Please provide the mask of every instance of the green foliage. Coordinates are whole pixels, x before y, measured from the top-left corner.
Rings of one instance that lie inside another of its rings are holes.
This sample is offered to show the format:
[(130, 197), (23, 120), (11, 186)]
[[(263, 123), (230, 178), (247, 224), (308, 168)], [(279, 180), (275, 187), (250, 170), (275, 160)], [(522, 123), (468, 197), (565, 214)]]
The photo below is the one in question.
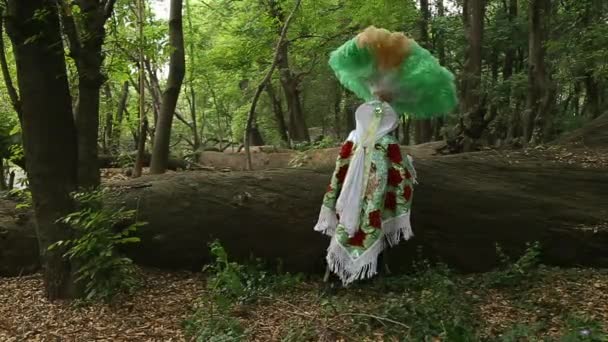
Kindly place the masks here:
[(195, 311), (195, 313), (184, 322), (186, 334), (194, 341), (199, 342), (231, 342), (244, 340), (247, 336), (246, 331), (239, 320), (231, 315), (230, 309), (223, 307), (215, 307), (211, 306), (202, 306)]
[(16, 205), (16, 209), (27, 209), (31, 208), (33, 204), (31, 190), (30, 192), (29, 188), (25, 187), (25, 188), (18, 189), (14, 189), (9, 192), (10, 196), (18, 201), (18, 204)]
[(272, 274), (265, 270), (259, 260), (249, 265), (245, 265), (230, 261), (226, 249), (216, 240), (210, 245), (210, 252), (214, 259), (213, 263), (205, 267), (203, 271), (208, 274), (207, 284), (211, 302), (205, 303), (201, 298), (201, 303), (189, 319), (185, 323), (187, 333), (197, 341), (238, 341), (243, 339), (249, 334), (234, 315), (235, 306), (250, 305), (262, 299), (290, 288), (301, 282), (301, 277), (288, 274)]
[(293, 148), (298, 151), (306, 151), (318, 149), (324, 149), (328, 148), (335, 147), (339, 144), (337, 140), (333, 137), (325, 136), (322, 140), (311, 143), (304, 143), (294, 144)]
[(270, 274), (259, 260), (246, 265), (240, 264), (229, 260), (227, 252), (219, 242), (216, 241), (210, 244), (210, 253), (215, 258), (215, 262), (205, 267), (204, 271), (211, 275), (208, 280), (208, 285), (210, 290), (219, 300), (232, 303), (251, 303), (256, 301), (261, 298), (289, 287), (300, 281), (299, 276), (294, 276), (290, 274)]
[(568, 332), (559, 340), (562, 342), (576, 342), (580, 341), (597, 342), (603, 342), (608, 341), (608, 328), (601, 323), (588, 317), (583, 317), (576, 315), (567, 318), (567, 328)]
[(76, 273), (77, 277), (76, 281), (84, 285), (85, 300), (101, 300), (108, 301), (120, 294), (132, 292), (138, 286), (138, 280), (133, 263), (129, 258), (121, 256), (118, 249), (121, 245), (139, 243), (139, 238), (132, 235), (145, 223), (136, 221), (136, 211), (122, 208), (117, 210), (109, 207), (103, 203), (104, 190), (74, 193), (73, 197), (78, 206), (78, 210), (60, 219), (59, 222), (69, 225), (73, 230), (74, 238), (58, 241), (49, 247), (49, 249), (62, 248), (66, 250), (64, 257), (68, 258), (78, 268)]
[(540, 339), (536, 338), (538, 334), (540, 329), (542, 328), (541, 324), (517, 324), (512, 327), (503, 333), (500, 340), (504, 342), (533, 341), (540, 341)]
[(405, 329), (402, 325), (388, 323), (378, 319), (361, 316), (359, 322), (365, 330), (369, 330), (381, 328), (388, 336), (392, 336), (409, 341), (429, 341), (435, 338), (448, 341), (477, 341), (474, 326), (474, 321), (470, 304), (461, 292), (462, 288), (455, 282), (455, 278), (447, 266), (440, 264), (432, 266), (428, 261), (423, 261), (416, 266), (417, 270), (413, 275), (388, 279), (375, 286), (380, 286), (380, 292), (389, 291), (394, 292), (396, 296), (390, 296), (373, 310), (374, 316), (387, 318), (393, 321), (406, 323), (409, 328)]
[(502, 267), (495, 271), (488, 273), (488, 280), (491, 286), (515, 286), (528, 281), (535, 276), (535, 272), (539, 265), (539, 259), (541, 252), (541, 248), (540, 243), (536, 242), (531, 244), (529, 242), (525, 251), (514, 263), (504, 252), (498, 244), (496, 246), (496, 250), (502, 265)]

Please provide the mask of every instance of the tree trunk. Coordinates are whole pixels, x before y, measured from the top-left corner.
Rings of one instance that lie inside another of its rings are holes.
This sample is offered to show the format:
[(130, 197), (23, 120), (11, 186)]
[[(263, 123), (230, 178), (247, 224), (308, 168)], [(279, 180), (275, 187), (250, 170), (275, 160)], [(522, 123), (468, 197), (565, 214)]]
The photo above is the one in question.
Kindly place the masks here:
[(524, 133), (525, 141), (534, 144), (542, 143), (548, 133), (548, 129), (550, 122), (550, 117), (554, 102), (555, 92), (550, 76), (547, 72), (545, 62), (545, 44), (548, 38), (551, 10), (550, 0), (530, 0), (529, 11), (529, 49), (528, 68), (529, 89), (526, 104), (526, 123), (524, 127)]
[[(445, 38), (445, 33), (442, 29), (442, 31), (435, 31), (435, 38), (437, 43), (436, 46), (437, 51), (438, 59), (441, 65), (446, 65), (447, 61), (446, 61)], [(436, 0), (437, 13), (439, 18), (445, 18), (445, 8), (443, 0)]]
[[(429, 33), (429, 23), (431, 19), (431, 13), (429, 7), (429, 0), (419, 0), (421, 15), (419, 22), (419, 26), (420, 36), (418, 40), (422, 47), (431, 50), (431, 45)], [(432, 122), (429, 118), (424, 120), (416, 120), (414, 127), (414, 139), (416, 144), (426, 143), (431, 141), (433, 137), (433, 131)]]
[(280, 78), (287, 104), (289, 116), (289, 123), (288, 127), (291, 140), (297, 142), (309, 142), (310, 138), (307, 126), (305, 120), (300, 97), (299, 82), (298, 80), (290, 69), (288, 60), (289, 56), (287, 43), (283, 43), (279, 49), (279, 60), (278, 64), (279, 68)]
[(144, 46), (145, 42), (144, 29), (145, 7), (145, 0), (137, 0), (137, 9), (139, 41), (139, 61), (138, 65), (139, 79), (138, 89), (139, 93), (138, 107), (139, 111), (139, 130), (136, 143), (137, 149), (137, 153), (132, 176), (135, 178), (141, 177), (143, 170), (143, 165), (145, 154), (145, 148), (148, 129), (148, 122), (145, 107), (145, 57)]
[(105, 94), (109, 105), (107, 105), (105, 116), (105, 123), (103, 133), (104, 133), (104, 137), (102, 141), (102, 145), (103, 153), (107, 154), (110, 152), (110, 148), (112, 144), (114, 118), (112, 110), (113, 105), (112, 100), (112, 92), (110, 88), (110, 84), (105, 82)]
[(608, 111), (605, 111), (605, 113), (587, 124), (583, 127), (577, 130), (568, 133), (556, 140), (556, 143), (563, 144), (574, 143), (589, 147), (598, 147), (603, 148), (608, 147)]
[[(507, 143), (511, 143), (515, 139), (517, 134), (516, 129), (516, 124), (512, 122), (514, 120), (513, 116), (515, 115), (511, 108), (511, 92), (512, 86), (510, 83), (506, 90), (507, 93), (504, 97), (504, 101), (501, 101), (501, 106), (504, 112), (504, 117), (508, 118), (506, 139)], [(503, 82), (508, 82), (513, 74), (516, 52), (514, 48), (511, 44), (507, 44), (504, 60), (503, 69)], [(512, 42), (515, 38), (515, 34), (514, 23), (517, 16), (517, 8), (518, 10), (517, 0), (509, 0), (508, 6), (504, 9), (507, 14), (510, 26), (509, 34)], [(519, 119), (518, 115), (515, 119)]]
[(274, 115), (275, 113), (275, 120), (277, 124), (277, 128), (279, 132), (281, 139), (284, 142), (288, 145), (290, 144), (287, 127), (282, 106), (280, 97), (277, 96), (273, 85), (271, 81), (269, 81), (266, 87), (266, 91), (272, 104)]
[(153, 67), (149, 59), (144, 56), (144, 67), (148, 75), (147, 79), (144, 75), (144, 80), (150, 94), (152, 98), (152, 106), (154, 115), (153, 120), (155, 128), (157, 126), (160, 113), (162, 105), (162, 92), (159, 80), (158, 79), (155, 66)]
[(171, 0), (169, 27), (170, 45), (172, 49), (170, 60), (168, 82), (162, 100), (162, 105), (157, 126), (155, 130), (155, 142), (153, 147), (150, 171), (153, 174), (160, 174), (166, 172), (169, 158), (170, 148), (170, 142), (172, 123), (183, 80), (185, 73), (185, 57), (182, 18), (182, 14), (183, 0)]
[[(414, 159), (421, 182), (417, 187), (412, 216), (415, 239), (410, 243), (402, 243), (395, 251), (399, 264), (392, 267), (404, 269), (416, 254), (416, 245), (422, 245), (425, 256), (439, 259), (462, 271), (485, 271), (496, 265), (495, 242), (509, 250), (522, 251), (526, 242), (540, 241), (543, 248), (543, 262), (555, 264), (608, 266), (605, 250), (608, 245), (608, 234), (604, 229), (595, 234), (591, 228), (605, 223), (608, 205), (608, 174), (605, 170), (570, 167), (523, 159), (516, 164), (508, 165), (494, 153)], [(116, 185), (117, 189), (133, 188), (116, 199), (118, 203), (126, 202), (128, 207), (139, 209), (140, 219), (150, 223), (138, 230), (143, 241), (130, 252), (139, 263), (152, 266), (200, 269), (204, 262), (211, 261), (205, 246), (214, 239), (219, 239), (227, 248), (232, 257), (245, 261), (252, 255), (271, 261), (281, 259), (286, 270), (309, 272), (322, 269), (328, 239), (312, 229), (317, 219), (323, 193), (329, 180), (329, 172), (284, 169), (269, 171), (218, 173), (179, 173), (159, 178), (125, 182)], [(325, 166), (330, 167), (338, 151), (333, 149), (318, 152), (326, 156)], [(564, 197), (564, 189), (554, 184), (567, 184), (576, 200)], [(272, 237), (283, 237), (279, 242)]]
[(19, 96), (13, 82), (6, 57), (6, 49), (4, 43), (4, 10), (2, 6), (0, 6), (0, 68), (2, 72), (3, 77), (5, 86), (7, 91), (13, 108), (17, 114), (19, 120), (22, 125), (22, 113), (20, 101)]
[(189, 105), (191, 121), (191, 128), (193, 136), (193, 151), (198, 151), (201, 146), (201, 140), (200, 135), (198, 129), (197, 114), (196, 97), (196, 93), (191, 82), (189, 89), (190, 89), (190, 97), (188, 101)]
[(473, 143), (480, 138), (485, 127), (484, 116), (484, 110), (481, 98), (482, 47), (484, 24), (485, 0), (465, 0), (466, 6), (466, 10), (463, 14), (468, 28), (467, 33), (468, 46), (467, 53), (467, 58), (464, 69), (462, 89), (461, 89), (463, 96), (461, 111), (463, 115), (464, 131), (465, 136), (473, 142), (472, 146), (476, 145)]
[(127, 104), (129, 92), (129, 81), (124, 81), (122, 89), (121, 94), (116, 112), (115, 120), (116, 124), (112, 132), (112, 136), (110, 140), (110, 149), (112, 154), (118, 154), (120, 150), (121, 131), (123, 118), (124, 114)]
[[(255, 127), (256, 118), (255, 114), (258, 101), (265, 87), (267, 87), (272, 78), (275, 68), (279, 65), (281, 48), (284, 44), (290, 24), (296, 12), (299, 8), (302, 0), (296, 0), (294, 8), (285, 21), (280, 31), (279, 38), (275, 49), (272, 63), (264, 78), (257, 88), (253, 98), (247, 118), (244, 137), (244, 144), (247, 160), (247, 169), (251, 171), (253, 169), (250, 149), (252, 129)], [(270, 6), (277, 5), (273, 1)]]
[(411, 143), (411, 127), (412, 119), (410, 118), (405, 118), (405, 116), (402, 120), (403, 133), (403, 137), (402, 144), (405, 145), (410, 145)]
[[(539, 241), (542, 247), (541, 262), (551, 265), (608, 267), (608, 230), (604, 229), (608, 205), (608, 172), (604, 169), (584, 168), (531, 159), (520, 154), (510, 156), (515, 163), (507, 164), (503, 157), (491, 152), (435, 157), (424, 157), (421, 148), (411, 148), (421, 183), (416, 186), (412, 216), (414, 239), (391, 250), (391, 260), (399, 261), (390, 268), (398, 273), (409, 267), (421, 246), (424, 257), (444, 262), (460, 271), (487, 271), (498, 263), (494, 244), (499, 243), (509, 254), (521, 254), (527, 242)], [(287, 272), (323, 272), (328, 238), (312, 230), (317, 219), (322, 198), (338, 148), (314, 152), (316, 162), (324, 165), (322, 170), (298, 169), (284, 169), (249, 172), (198, 172), (178, 173), (119, 182), (110, 185), (110, 202), (138, 209), (139, 219), (149, 223), (137, 231), (143, 240), (126, 251), (139, 264), (156, 267), (200, 270), (203, 264), (212, 261), (206, 245), (218, 238), (236, 260), (247, 261), (252, 255), (271, 262), (279, 260)], [(567, 189), (554, 185), (567, 184)]]
[[(447, 66), (445, 43), (445, 32), (442, 26), (442, 30), (436, 30), (435, 28), (434, 37), (438, 59), (441, 65)], [(432, 124), (433, 134), (433, 139), (437, 141), (443, 139), (442, 130), (444, 126), (444, 119), (440, 117), (434, 120)], [(445, 8), (443, 0), (436, 0), (437, 14), (439, 18), (445, 18)]]
[(71, 5), (59, 0), (62, 10), (63, 25), (70, 47), (70, 53), (75, 62), (78, 73), (78, 99), (76, 103), (75, 117), (78, 134), (78, 184), (84, 188), (94, 188), (100, 184), (100, 178), (99, 167), (97, 163), (99, 130), (100, 89), (105, 81), (105, 77), (102, 73), (101, 68), (103, 64), (104, 56), (102, 50), (105, 37), (105, 23), (113, 11), (115, 0), (104, 2), (93, 0), (80, 0), (76, 1), (82, 16), (82, 25), (78, 26), (72, 13)]
[[(309, 142), (310, 138), (303, 111), (300, 96), (299, 81), (290, 68), (289, 61), (289, 42), (285, 41), (278, 48), (278, 66), (281, 84), (283, 88), (288, 110), (289, 118), (288, 128), (291, 141), (298, 142)], [(285, 17), (280, 4), (275, 0), (269, 0), (269, 9), (270, 15), (280, 23), (285, 23)], [(277, 33), (281, 34), (281, 25), (277, 29)]]
[[(13, 43), (23, 115), (23, 137), (30, 188), (32, 192), (40, 251), (43, 257), (45, 289), (47, 297), (51, 300), (70, 297), (73, 290), (70, 263), (62, 256), (65, 251), (61, 248), (50, 251), (46, 250), (50, 245), (71, 236), (69, 227), (56, 222), (59, 218), (71, 212), (74, 208), (70, 195), (77, 187), (77, 171), (78, 163), (77, 134), (72, 112), (72, 103), (69, 90), (65, 60), (57, 8), (52, 1), (40, 0), (9, 0), (8, 4), (9, 24), (9, 35)], [(42, 18), (38, 13), (46, 13)]]
[(341, 120), (342, 106), (344, 89), (337, 81), (335, 87), (334, 110), (334, 131), (335, 137), (339, 139), (342, 135), (342, 131), (341, 126), (342, 128)]
[(601, 114), (603, 109), (603, 105), (601, 99), (600, 88), (598, 83), (594, 76), (590, 73), (586, 73), (584, 81), (585, 85), (586, 100), (584, 106), (585, 110), (584, 111), (587, 117), (591, 119), (597, 118)]
[[(355, 113), (358, 106), (358, 99), (354, 97), (354, 95), (350, 93), (346, 93), (345, 104), (343, 110), (343, 115), (345, 122), (346, 126), (346, 130), (345, 135), (347, 135), (356, 128)], [(343, 137), (346, 138), (346, 136)]]
[(8, 190), (6, 189), (8, 188), (7, 181), (7, 173), (5, 169), (5, 162), (3, 158), (0, 158), (0, 191)]
[[(194, 88), (195, 72), (196, 58), (194, 44), (194, 39), (190, 39), (188, 46), (188, 58), (190, 67), (189, 68), (189, 81), (188, 79), (189, 91), (188, 104), (189, 104), (191, 124), (187, 125), (191, 128), (193, 136), (193, 150), (195, 153), (201, 148), (201, 136), (198, 131), (197, 108), (196, 97), (196, 93)], [(190, 5), (190, 0), (185, 1), (187, 19), (188, 25), (188, 36), (194, 36), (195, 33), (193, 29), (192, 18), (192, 11)]]

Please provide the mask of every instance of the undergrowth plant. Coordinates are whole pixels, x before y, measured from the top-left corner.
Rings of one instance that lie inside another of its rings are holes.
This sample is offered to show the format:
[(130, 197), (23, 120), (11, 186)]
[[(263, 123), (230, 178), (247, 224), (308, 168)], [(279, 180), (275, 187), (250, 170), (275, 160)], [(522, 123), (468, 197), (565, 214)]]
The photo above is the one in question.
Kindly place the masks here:
[[(381, 329), (385, 335), (397, 338), (401, 341), (430, 341), (434, 340), (451, 341), (477, 341), (475, 333), (472, 306), (461, 292), (462, 288), (455, 281), (455, 277), (447, 266), (441, 263), (432, 264), (425, 259), (414, 264), (415, 270), (413, 274), (379, 280), (371, 288), (375, 290), (389, 292), (378, 305), (369, 308), (369, 315), (362, 315), (358, 317), (359, 328), (370, 332), (376, 329)], [(406, 329), (402, 324), (407, 325)]]
[(32, 195), (30, 189), (26, 187), (27, 188), (15, 189), (9, 191), (9, 196), (10, 196), (18, 201), (16, 205), (16, 209), (28, 209), (32, 207)]
[(73, 197), (77, 205), (77, 211), (69, 214), (58, 221), (73, 228), (73, 238), (56, 242), (48, 248), (51, 249), (61, 247), (66, 250), (64, 257), (68, 258), (77, 268), (77, 282), (83, 285), (86, 300), (100, 300), (109, 301), (119, 294), (132, 292), (139, 283), (132, 260), (119, 254), (119, 245), (139, 243), (139, 238), (132, 235), (145, 223), (136, 221), (136, 211), (123, 208), (116, 209), (105, 205), (102, 199), (106, 190), (97, 190), (95, 191), (74, 193)]
[(283, 290), (294, 287), (297, 283), (301, 282), (301, 278), (287, 273), (281, 274), (268, 272), (259, 259), (247, 264), (240, 264), (230, 260), (227, 251), (217, 240), (209, 245), (214, 262), (202, 269), (208, 275), (207, 284), (209, 292), (207, 297), (210, 301), (201, 300), (198, 308), (190, 318), (185, 321), (186, 333), (196, 341), (209, 341), (218, 342), (243, 340), (248, 334), (247, 330), (233, 314), (233, 310), (235, 306), (249, 305), (254, 304), (262, 299), (269, 299), (275, 294)]
[(540, 263), (541, 246), (539, 242), (532, 243), (528, 243), (524, 253), (514, 261), (506, 254), (498, 244), (496, 246), (496, 251), (501, 263), (500, 268), (487, 274), (490, 286), (516, 286), (532, 279), (535, 275)]

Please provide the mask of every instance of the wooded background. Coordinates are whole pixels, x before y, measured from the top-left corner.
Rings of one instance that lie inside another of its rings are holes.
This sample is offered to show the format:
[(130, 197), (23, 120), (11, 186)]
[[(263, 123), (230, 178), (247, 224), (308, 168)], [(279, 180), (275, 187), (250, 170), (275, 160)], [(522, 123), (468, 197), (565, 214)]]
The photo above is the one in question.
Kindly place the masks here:
[[(601, 0), (387, 0), (383, 1), (341, 0), (171, 0), (167, 18), (161, 18), (150, 0), (0, 0), (0, 64), (4, 82), (0, 86), (0, 190), (14, 186), (13, 173), (18, 166), (26, 171), (34, 209), (37, 241), (42, 254), (48, 298), (69, 297), (72, 265), (62, 257), (62, 248), (47, 252), (48, 245), (73, 236), (69, 226), (56, 221), (76, 208), (70, 193), (80, 188), (92, 189), (100, 184), (100, 159), (114, 166), (129, 167), (128, 175), (138, 177), (149, 164), (151, 174), (164, 173), (170, 166), (198, 167), (201, 150), (234, 151), (245, 145), (270, 145), (298, 150), (335, 146), (354, 127), (353, 114), (360, 101), (340, 86), (326, 63), (329, 53), (369, 24), (406, 32), (435, 54), (441, 63), (455, 73), (461, 106), (441, 119), (414, 122), (405, 116), (398, 135), (404, 145), (445, 140), (443, 152), (454, 153), (483, 149), (539, 146), (573, 130), (585, 127), (577, 136), (598, 143), (607, 139), (598, 130), (605, 126), (605, 105), (608, 100), (608, 2)], [(488, 186), (494, 181), (489, 171), (514, 179), (503, 180), (507, 186), (538, 180), (535, 187), (519, 191), (539, 191), (539, 197), (528, 208), (519, 201), (533, 200), (514, 190), (511, 194), (516, 202), (504, 203), (488, 191), (482, 199), (499, 206), (518, 204), (529, 216), (543, 215), (546, 203), (552, 201), (573, 213), (559, 222), (566, 224), (599, 224), (599, 188), (588, 187), (593, 178), (584, 166), (571, 172), (546, 171), (541, 163), (537, 173), (579, 188), (588, 195), (573, 207), (561, 201), (549, 179), (540, 180), (520, 169), (505, 174), (501, 168), (472, 168)], [(457, 196), (440, 173), (434, 175), (429, 163), (428, 176), (445, 188), (447, 199)], [(441, 159), (433, 162), (462, 177), (461, 171)], [(504, 225), (518, 221), (514, 217), (496, 215)], [(433, 204), (428, 202), (415, 210), (430, 211)], [(239, 179), (236, 175), (227, 185), (238, 187)], [(481, 213), (476, 224), (489, 223)], [(432, 229), (448, 229), (427, 221)], [(304, 221), (292, 227), (303, 230)]]

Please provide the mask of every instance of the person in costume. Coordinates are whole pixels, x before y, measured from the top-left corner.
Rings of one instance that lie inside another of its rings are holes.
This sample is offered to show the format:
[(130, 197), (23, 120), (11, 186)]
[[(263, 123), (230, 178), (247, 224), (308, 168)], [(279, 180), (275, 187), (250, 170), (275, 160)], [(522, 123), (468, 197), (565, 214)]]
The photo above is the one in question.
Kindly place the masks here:
[(341, 84), (365, 101), (355, 112), (356, 128), (349, 135), (342, 147), (336, 162), (336, 167), (324, 198), (315, 230), (331, 236), (331, 241), (326, 258), (329, 270), (337, 274), (345, 285), (360, 279), (370, 278), (376, 274), (378, 256), (384, 249), (414, 236), (409, 220), (416, 174), (411, 156), (402, 154), (397, 140), (391, 133), (398, 127), (400, 115), (408, 115), (414, 118), (431, 118), (449, 113), (457, 104), (453, 74), (439, 64), (431, 54), (402, 33), (392, 32), (371, 26), (333, 52), (330, 57), (329, 63)]

